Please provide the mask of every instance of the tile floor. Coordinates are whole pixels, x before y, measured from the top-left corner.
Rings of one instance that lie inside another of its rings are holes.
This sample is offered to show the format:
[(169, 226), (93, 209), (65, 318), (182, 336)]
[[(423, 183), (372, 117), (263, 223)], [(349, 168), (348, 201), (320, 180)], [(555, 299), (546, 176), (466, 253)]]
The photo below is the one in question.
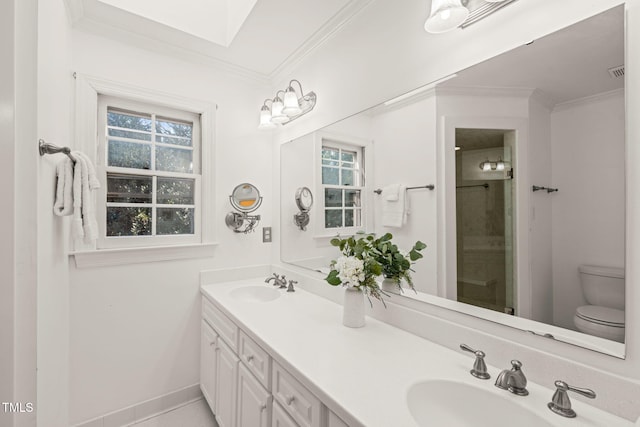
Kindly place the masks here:
[(152, 418), (133, 424), (136, 427), (219, 427), (204, 398), (193, 402)]

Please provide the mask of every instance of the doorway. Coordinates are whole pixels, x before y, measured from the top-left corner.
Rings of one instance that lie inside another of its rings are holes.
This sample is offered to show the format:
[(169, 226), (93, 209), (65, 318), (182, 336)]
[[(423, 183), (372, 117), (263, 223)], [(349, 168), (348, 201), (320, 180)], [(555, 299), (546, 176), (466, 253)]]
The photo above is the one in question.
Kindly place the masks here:
[(515, 191), (513, 160), (515, 156), (515, 130), (499, 129), (455, 128), (456, 234), (457, 301), (513, 315), (517, 314), (516, 307), (514, 264), (515, 233), (514, 229)]

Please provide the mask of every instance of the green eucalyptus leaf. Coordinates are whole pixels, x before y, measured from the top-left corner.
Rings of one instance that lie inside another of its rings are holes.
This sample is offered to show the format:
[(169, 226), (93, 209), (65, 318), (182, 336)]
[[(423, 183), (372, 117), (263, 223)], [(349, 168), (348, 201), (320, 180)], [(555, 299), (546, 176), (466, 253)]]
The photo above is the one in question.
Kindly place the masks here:
[(417, 250), (421, 250), (426, 248), (427, 246), (427, 245), (420, 241), (417, 241), (414, 246), (414, 249)]
[(339, 277), (338, 276), (338, 271), (334, 270), (333, 269), (325, 279), (330, 285), (337, 286), (341, 284), (342, 283)]

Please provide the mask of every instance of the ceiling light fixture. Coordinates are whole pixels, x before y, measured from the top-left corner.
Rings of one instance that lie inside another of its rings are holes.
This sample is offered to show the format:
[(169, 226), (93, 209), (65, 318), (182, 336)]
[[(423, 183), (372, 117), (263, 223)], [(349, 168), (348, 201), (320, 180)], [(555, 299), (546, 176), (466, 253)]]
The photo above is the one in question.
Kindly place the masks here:
[[(263, 104), (260, 111), (260, 120), (259, 129), (270, 129), (276, 127), (277, 124), (286, 124), (307, 113), (315, 107), (317, 96), (313, 91), (305, 94), (299, 81), (294, 79), (290, 81), (286, 89), (277, 91), (274, 99), (266, 99)], [(295, 91), (294, 84), (297, 84), (299, 91)], [(271, 104), (270, 108), (268, 103)]]
[(464, 28), (482, 19), (505, 6), (518, 0), (432, 0), (431, 7), (431, 12), (424, 26), (427, 32), (435, 34), (447, 32), (459, 27)]

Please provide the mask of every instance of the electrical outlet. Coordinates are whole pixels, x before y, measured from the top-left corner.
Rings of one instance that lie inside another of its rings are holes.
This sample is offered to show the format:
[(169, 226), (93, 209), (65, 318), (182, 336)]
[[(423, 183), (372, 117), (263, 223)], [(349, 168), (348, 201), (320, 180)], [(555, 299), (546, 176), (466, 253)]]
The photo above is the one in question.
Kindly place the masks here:
[(262, 237), (263, 243), (270, 243), (272, 240), (272, 228), (270, 227), (263, 227), (262, 230)]

